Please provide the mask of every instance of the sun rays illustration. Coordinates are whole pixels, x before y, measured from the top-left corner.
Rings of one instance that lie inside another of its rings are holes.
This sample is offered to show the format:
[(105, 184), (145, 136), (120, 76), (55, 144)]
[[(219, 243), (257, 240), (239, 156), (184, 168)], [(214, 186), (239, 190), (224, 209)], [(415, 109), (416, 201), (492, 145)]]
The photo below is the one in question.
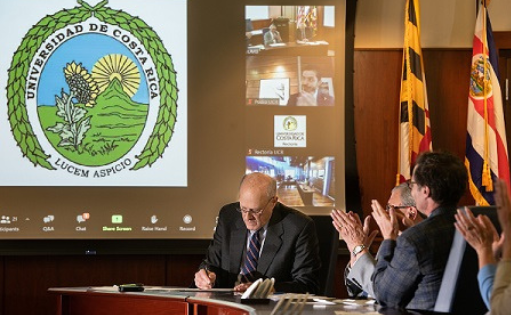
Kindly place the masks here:
[(140, 74), (136, 64), (129, 58), (120, 54), (111, 54), (103, 57), (95, 63), (92, 69), (92, 78), (97, 82), (100, 93), (105, 90), (114, 79), (117, 79), (121, 84), (124, 91), (131, 97), (137, 92), (140, 84)]

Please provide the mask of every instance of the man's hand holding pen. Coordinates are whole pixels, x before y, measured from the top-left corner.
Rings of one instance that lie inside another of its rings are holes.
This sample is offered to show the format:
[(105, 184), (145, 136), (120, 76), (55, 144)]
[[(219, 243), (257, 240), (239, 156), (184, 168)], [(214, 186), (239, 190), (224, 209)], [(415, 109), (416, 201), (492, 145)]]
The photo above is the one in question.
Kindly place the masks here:
[(201, 269), (195, 273), (195, 285), (200, 289), (207, 290), (205, 289), (210, 289), (215, 286), (214, 285), (216, 280), (216, 274), (212, 271), (205, 268), (206, 269)]

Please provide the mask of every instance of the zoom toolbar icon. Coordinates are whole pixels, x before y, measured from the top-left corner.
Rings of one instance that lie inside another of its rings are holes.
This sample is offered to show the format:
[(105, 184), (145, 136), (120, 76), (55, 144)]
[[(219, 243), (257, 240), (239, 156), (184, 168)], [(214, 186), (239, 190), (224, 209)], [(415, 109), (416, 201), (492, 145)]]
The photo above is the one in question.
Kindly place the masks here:
[(112, 223), (115, 224), (121, 224), (123, 221), (123, 216), (121, 215), (112, 215)]

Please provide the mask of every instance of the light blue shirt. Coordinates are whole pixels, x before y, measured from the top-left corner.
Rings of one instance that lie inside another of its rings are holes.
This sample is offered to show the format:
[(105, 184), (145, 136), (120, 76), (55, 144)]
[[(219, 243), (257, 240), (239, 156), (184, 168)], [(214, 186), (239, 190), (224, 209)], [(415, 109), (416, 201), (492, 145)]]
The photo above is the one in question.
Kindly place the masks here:
[(494, 282), (497, 266), (496, 264), (487, 264), (479, 270), (477, 278), (478, 278), (479, 288), (482, 297), (485, 304), (488, 309), (490, 309), (490, 300)]

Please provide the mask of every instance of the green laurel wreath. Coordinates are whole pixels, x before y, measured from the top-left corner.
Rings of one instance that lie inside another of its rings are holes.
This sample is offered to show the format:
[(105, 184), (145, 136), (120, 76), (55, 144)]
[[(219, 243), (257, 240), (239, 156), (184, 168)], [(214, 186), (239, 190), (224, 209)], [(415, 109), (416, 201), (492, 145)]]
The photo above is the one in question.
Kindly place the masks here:
[(129, 32), (139, 40), (144, 46), (156, 65), (156, 70), (159, 78), (160, 94), (160, 103), (157, 120), (149, 139), (141, 153), (135, 157), (139, 160), (131, 169), (136, 170), (152, 164), (162, 155), (172, 136), (177, 118), (177, 92), (176, 75), (171, 58), (158, 35), (140, 18), (132, 16), (125, 12), (104, 7), (109, 2), (105, 0), (93, 7), (82, 0), (77, 0), (81, 6), (69, 10), (64, 9), (54, 14), (45, 17), (28, 31), (14, 55), (8, 74), (7, 96), (8, 102), (8, 115), (13, 135), (23, 153), (35, 166), (39, 165), (50, 170), (55, 169), (48, 161), (49, 156), (43, 150), (33, 131), (28, 118), (25, 97), (25, 87), (31, 61), (46, 38), (55, 32), (69, 25), (85, 21), (93, 15), (101, 21), (118, 27)]

